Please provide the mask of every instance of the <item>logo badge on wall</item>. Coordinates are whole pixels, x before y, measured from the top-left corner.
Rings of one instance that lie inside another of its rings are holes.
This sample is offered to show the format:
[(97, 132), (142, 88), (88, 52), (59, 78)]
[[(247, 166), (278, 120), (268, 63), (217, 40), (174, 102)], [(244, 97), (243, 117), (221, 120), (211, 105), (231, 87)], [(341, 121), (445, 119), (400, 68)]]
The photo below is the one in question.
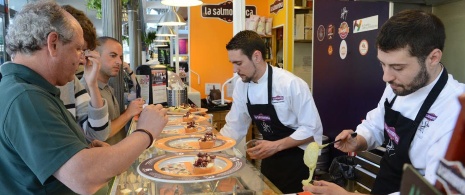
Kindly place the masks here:
[(345, 40), (342, 40), (340, 45), (339, 52), (341, 59), (345, 59), (347, 55), (348, 51), (347, 44)]
[(319, 41), (323, 41), (325, 36), (325, 27), (323, 25), (319, 25), (318, 29), (317, 30), (317, 38)]
[(327, 35), (328, 39), (332, 39), (334, 35), (335, 31), (334, 27), (331, 23), (330, 25), (328, 25), (327, 31)]
[(366, 41), (365, 39), (361, 41), (359, 45), (359, 51), (362, 56), (366, 55), (369, 49), (369, 46), (367, 40)]
[(339, 30), (338, 28), (338, 33), (341, 39), (345, 39), (348, 35), (350, 30), (349, 29), (348, 23), (346, 22), (342, 22), (340, 25)]
[(283, 10), (284, 4), (283, 0), (275, 0), (275, 2), (270, 5), (270, 13), (272, 13), (277, 14), (282, 8)]
[[(232, 22), (233, 20), (233, 2), (229, 0), (222, 3), (215, 5), (217, 4), (202, 4), (201, 9), (202, 17), (205, 18), (217, 18), (223, 20), (227, 22)], [(257, 13), (256, 6), (246, 6), (245, 11), (246, 18), (248, 18), (252, 15), (256, 15)]]
[(329, 45), (328, 48), (328, 54), (330, 57), (333, 53), (333, 49), (332, 45)]

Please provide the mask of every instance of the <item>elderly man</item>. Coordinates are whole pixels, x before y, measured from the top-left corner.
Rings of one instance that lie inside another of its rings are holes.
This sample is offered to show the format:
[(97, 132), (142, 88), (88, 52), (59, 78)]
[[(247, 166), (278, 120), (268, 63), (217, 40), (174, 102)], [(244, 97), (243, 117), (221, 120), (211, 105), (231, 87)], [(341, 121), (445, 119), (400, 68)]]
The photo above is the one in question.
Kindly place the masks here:
[(92, 194), (105, 185), (113, 177), (128, 168), (161, 131), (167, 122), (166, 111), (161, 105), (152, 105), (145, 108), (140, 116), (136, 131), (114, 146), (108, 146), (98, 140), (93, 142), (89, 145), (86, 141), (83, 133), (71, 114), (67, 111), (60, 98), (59, 90), (55, 86), (64, 85), (74, 79), (74, 74), (79, 63), (84, 62), (84, 46), (83, 31), (77, 20), (53, 1), (35, 1), (26, 5), (15, 17), (15, 22), (9, 26), (6, 38), (6, 47), (13, 60), (9, 65), (2, 68), (3, 79), (0, 83), (0, 109), (0, 146), (0, 188), (3, 194), (67, 194), (71, 193)]

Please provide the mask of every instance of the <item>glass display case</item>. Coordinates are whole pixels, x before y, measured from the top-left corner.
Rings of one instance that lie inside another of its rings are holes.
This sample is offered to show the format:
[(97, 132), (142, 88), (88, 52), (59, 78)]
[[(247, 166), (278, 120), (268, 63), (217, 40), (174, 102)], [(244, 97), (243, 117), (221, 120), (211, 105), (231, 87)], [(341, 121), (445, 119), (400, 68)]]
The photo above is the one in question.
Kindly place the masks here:
[[(138, 170), (140, 164), (148, 159), (155, 159), (159, 157), (163, 158), (163, 156), (186, 155), (183, 152), (171, 153), (158, 148), (154, 145), (143, 152), (127, 171), (115, 177), (109, 194), (115, 195), (126, 194), (215, 194), (282, 194), (255, 166), (246, 160), (245, 155), (242, 154), (234, 147), (217, 152), (211, 152), (218, 156), (224, 155), (239, 159), (242, 163), (236, 171), (223, 177), (211, 178), (216, 176), (203, 177), (205, 179), (194, 179), (186, 181), (179, 181), (173, 180), (173, 182), (156, 179), (142, 175)], [(210, 120), (206, 120), (198, 123), (212, 130)], [(134, 120), (131, 124), (129, 133), (135, 129), (136, 123)], [(162, 135), (158, 139), (169, 137), (169, 135)]]

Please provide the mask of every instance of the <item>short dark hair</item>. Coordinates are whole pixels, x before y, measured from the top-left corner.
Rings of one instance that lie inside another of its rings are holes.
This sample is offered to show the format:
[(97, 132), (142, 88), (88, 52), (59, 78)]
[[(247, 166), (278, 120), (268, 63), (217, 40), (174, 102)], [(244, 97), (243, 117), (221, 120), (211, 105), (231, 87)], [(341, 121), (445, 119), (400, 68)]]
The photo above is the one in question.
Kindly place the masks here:
[(236, 34), (229, 42), (226, 46), (227, 51), (234, 50), (241, 50), (244, 55), (246, 55), (251, 61), (253, 53), (257, 50), (261, 52), (262, 54), (262, 58), (264, 59), (265, 57), (266, 47), (264, 42), (262, 38), (256, 32), (248, 30), (244, 30)]
[(433, 49), (439, 49), (443, 51), (446, 36), (445, 33), (445, 29), (443, 24), (439, 18), (431, 13), (420, 10), (406, 10), (398, 13), (391, 17), (382, 27), (378, 35), (376, 44), (379, 49), (385, 52), (391, 51), (403, 48), (408, 48), (411, 56), (417, 57), (420, 62), (424, 62)]
[(87, 44), (87, 49), (94, 50), (98, 44), (96, 32), (96, 30), (92, 22), (86, 15), (84, 12), (75, 8), (70, 5), (63, 5), (62, 8), (68, 12), (79, 22), (81, 27), (82, 27), (84, 36), (84, 39)]
[(100, 36), (102, 37), (98, 37), (98, 42), (102, 45), (106, 43), (107, 41), (111, 40), (113, 41), (121, 44), (120, 41), (115, 38), (107, 36)]

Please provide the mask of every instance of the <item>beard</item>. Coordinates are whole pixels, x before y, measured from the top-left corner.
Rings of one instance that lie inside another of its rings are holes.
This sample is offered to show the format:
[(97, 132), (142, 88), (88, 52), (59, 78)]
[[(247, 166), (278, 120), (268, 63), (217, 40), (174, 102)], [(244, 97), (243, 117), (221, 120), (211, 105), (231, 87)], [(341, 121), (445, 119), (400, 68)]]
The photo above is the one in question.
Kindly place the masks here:
[(401, 96), (405, 96), (411, 94), (415, 92), (419, 89), (425, 86), (426, 86), (427, 83), (430, 77), (426, 69), (426, 65), (424, 63), (420, 63), (421, 67), (420, 71), (418, 73), (414, 78), (412, 82), (406, 85), (402, 85), (396, 84), (393, 82), (389, 82), (389, 84), (392, 84), (396, 85), (401, 89), (393, 89), (393, 91), (396, 95)]
[(252, 81), (253, 77), (253, 75), (254, 77), (257, 71), (256, 66), (253, 62), (254, 69), (254, 73), (253, 71), (252, 76), (249, 77), (245, 75), (239, 75), (244, 83), (248, 83)]

